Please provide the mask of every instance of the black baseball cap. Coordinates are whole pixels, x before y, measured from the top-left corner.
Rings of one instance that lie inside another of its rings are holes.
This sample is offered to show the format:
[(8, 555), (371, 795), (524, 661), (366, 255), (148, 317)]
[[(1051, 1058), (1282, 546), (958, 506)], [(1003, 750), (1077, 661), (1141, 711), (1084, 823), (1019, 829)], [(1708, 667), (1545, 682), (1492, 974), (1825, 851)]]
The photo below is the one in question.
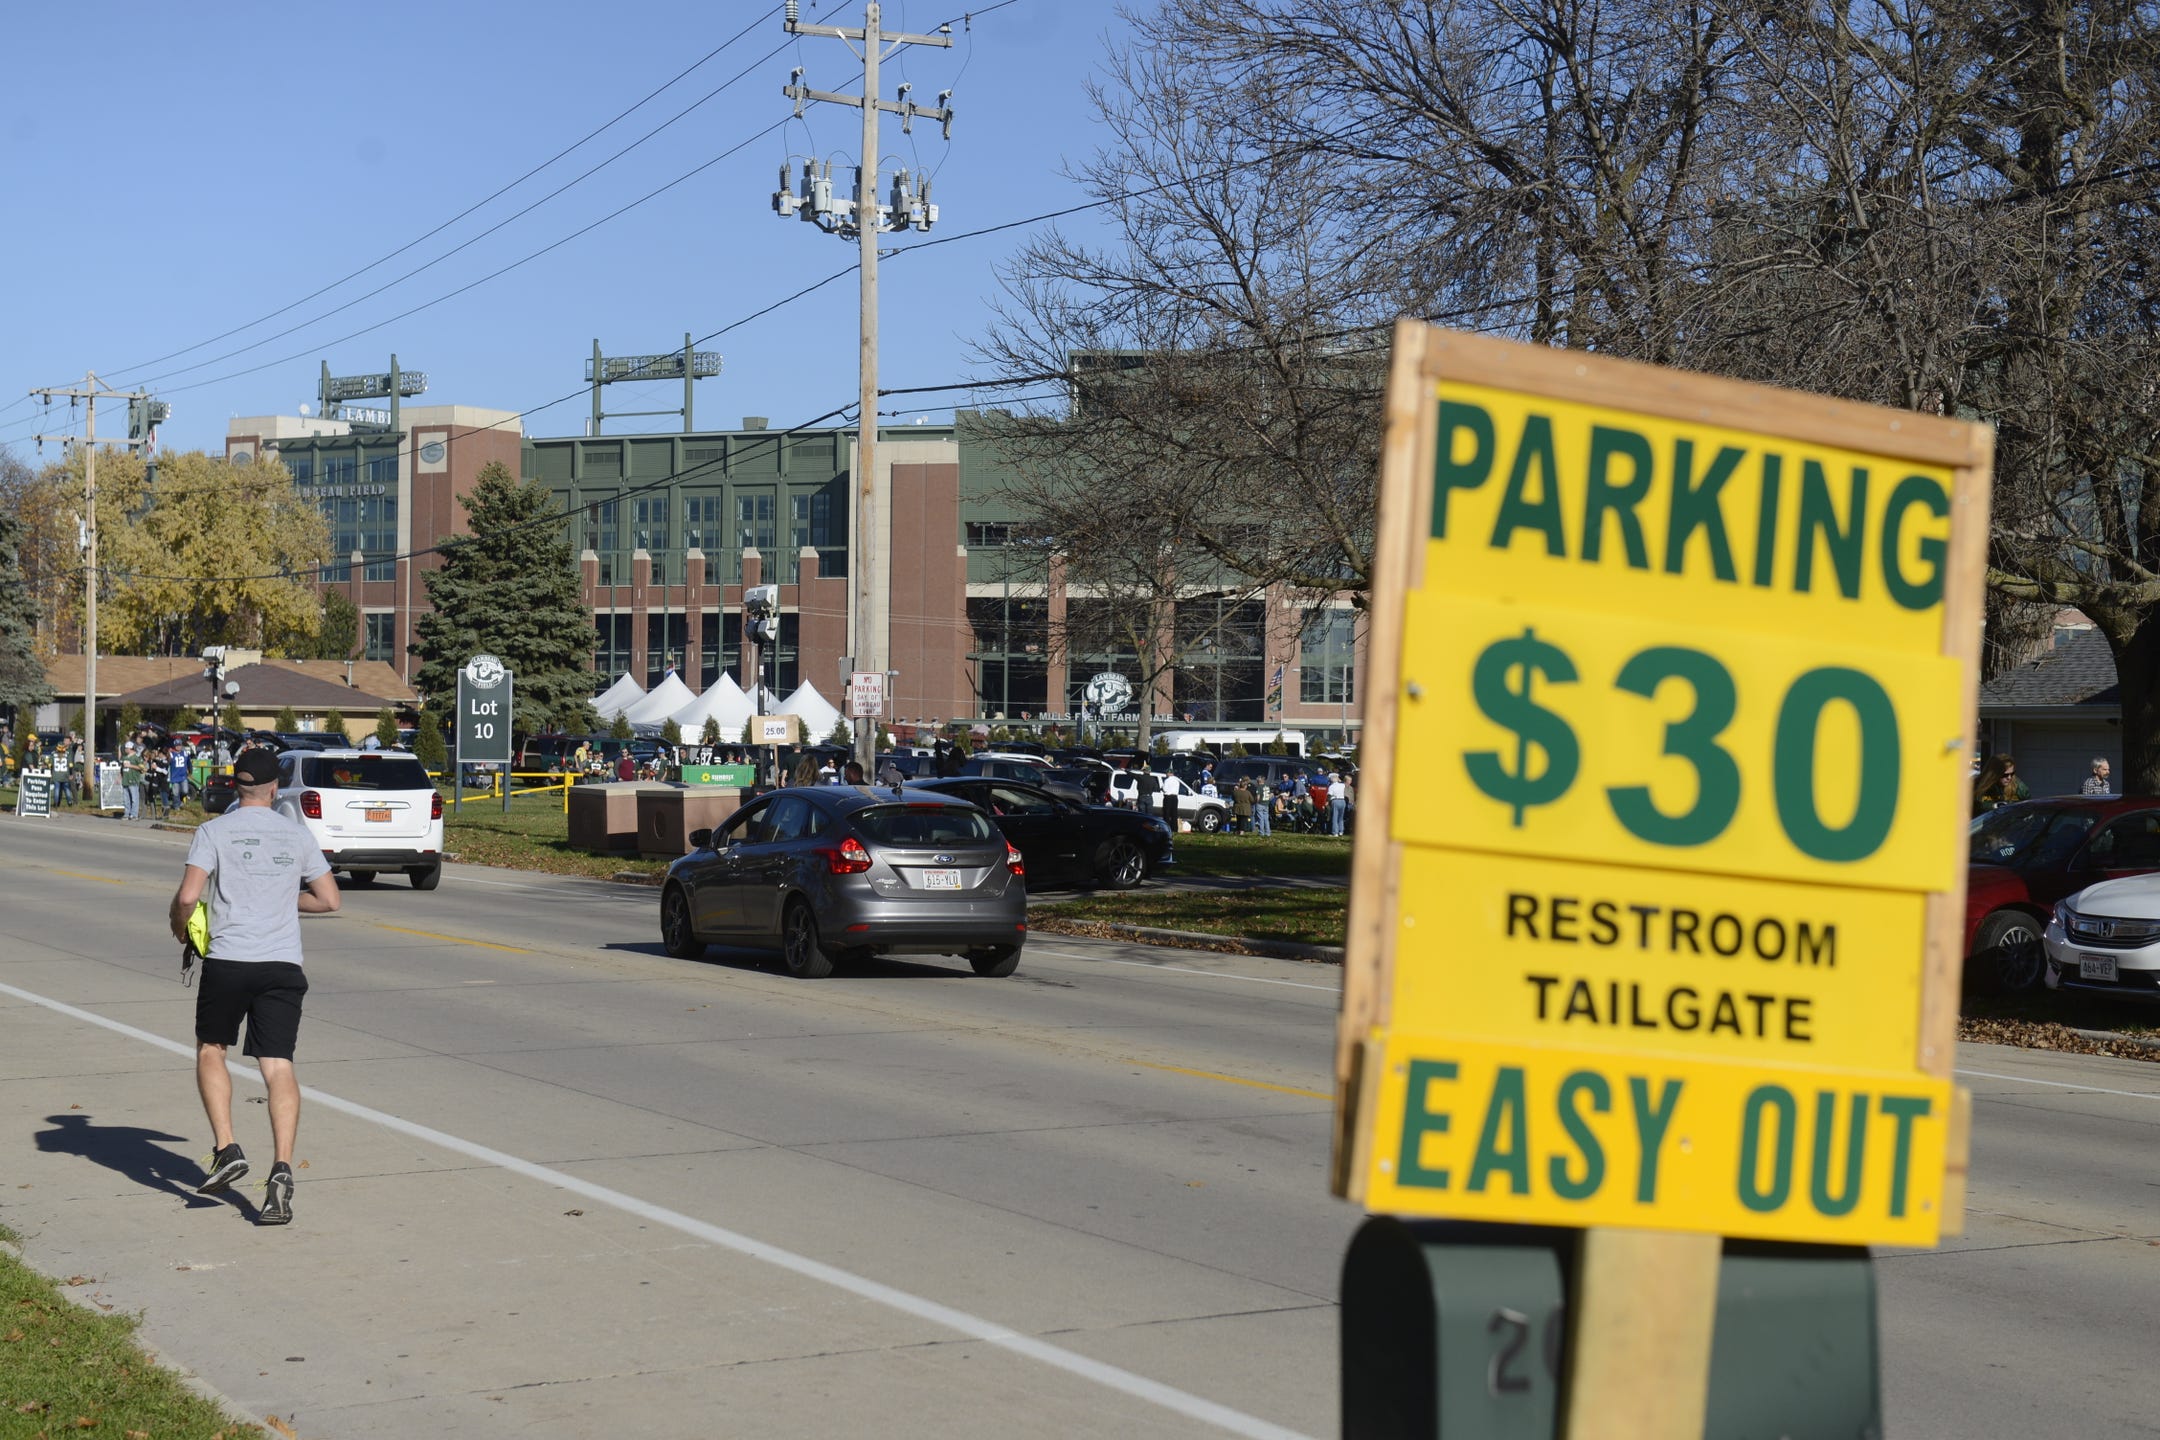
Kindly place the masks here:
[(242, 752), (234, 762), (235, 779), (244, 784), (258, 784), (273, 783), (279, 779), (278, 765), (272, 752), (262, 748), (253, 748)]

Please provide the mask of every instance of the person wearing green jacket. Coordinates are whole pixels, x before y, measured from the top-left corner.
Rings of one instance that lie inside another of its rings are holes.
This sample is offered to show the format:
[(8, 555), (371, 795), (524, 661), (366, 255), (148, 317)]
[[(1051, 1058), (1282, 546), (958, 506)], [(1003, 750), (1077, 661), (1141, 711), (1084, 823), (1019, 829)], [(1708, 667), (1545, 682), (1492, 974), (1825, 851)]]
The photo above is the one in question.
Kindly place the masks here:
[(141, 749), (137, 742), (130, 740), (123, 744), (121, 772), (125, 801), (124, 819), (131, 822), (140, 820), (144, 777), (144, 761)]

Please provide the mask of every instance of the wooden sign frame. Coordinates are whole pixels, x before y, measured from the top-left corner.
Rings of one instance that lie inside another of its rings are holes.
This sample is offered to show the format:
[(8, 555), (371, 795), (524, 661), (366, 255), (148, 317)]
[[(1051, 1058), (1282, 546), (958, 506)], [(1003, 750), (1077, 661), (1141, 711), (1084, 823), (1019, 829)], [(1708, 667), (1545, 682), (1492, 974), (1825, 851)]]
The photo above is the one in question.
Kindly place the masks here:
[[(1993, 443), (1990, 427), (1621, 360), (1477, 336), (1404, 320), (1396, 328), (1384, 421), (1359, 789), (1367, 812), (1353, 849), (1345, 968), (1335, 1056), (1336, 1106), (1330, 1181), (1336, 1195), (1363, 1200), (1379, 1076), (1367, 1074), (1375, 1036), (1391, 1026), (1404, 845), (1392, 837), (1407, 598), (1423, 577), (1437, 429), (1435, 387), (1445, 380), (1940, 466), (1953, 472), (1940, 653), (1962, 665), (1960, 707), (1970, 748), (1977, 696)], [(1700, 1435), (1721, 1236), (1593, 1228), (1585, 1232), (1571, 1311), (1567, 1433), (1572, 1436)], [(1963, 964), (1965, 866), (1960, 862), (1948, 889), (1927, 893), (1918, 1029), (1913, 1038), (1913, 1067), (1932, 1078), (1952, 1079)], [(1954, 1089), (1942, 1214), (1943, 1233), (1955, 1233), (1962, 1219), (1970, 1099)], [(1946, 838), (1964, 823), (1963, 807), (1940, 817)]]

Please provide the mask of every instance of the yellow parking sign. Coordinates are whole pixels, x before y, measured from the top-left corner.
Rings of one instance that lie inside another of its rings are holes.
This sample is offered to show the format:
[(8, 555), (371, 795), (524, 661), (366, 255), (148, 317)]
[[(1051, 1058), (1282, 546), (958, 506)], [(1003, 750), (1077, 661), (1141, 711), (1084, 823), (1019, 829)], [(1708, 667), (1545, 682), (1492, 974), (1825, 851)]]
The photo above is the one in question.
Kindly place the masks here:
[(1337, 1192), (1404, 1215), (1684, 1231), (1831, 1244), (1931, 1244), (1962, 1206), (1960, 1104), (1949, 1081), (1962, 939), (1964, 795), (1972, 732), (1991, 436), (1983, 427), (1405, 324), (1390, 379), (1351, 922), (1338, 1050)]

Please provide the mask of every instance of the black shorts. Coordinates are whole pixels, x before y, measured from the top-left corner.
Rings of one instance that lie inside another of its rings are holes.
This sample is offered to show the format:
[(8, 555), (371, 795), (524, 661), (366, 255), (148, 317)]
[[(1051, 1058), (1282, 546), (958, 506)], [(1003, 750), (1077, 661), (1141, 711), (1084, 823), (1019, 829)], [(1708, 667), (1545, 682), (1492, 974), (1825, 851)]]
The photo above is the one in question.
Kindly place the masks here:
[(196, 1015), (197, 1042), (230, 1046), (237, 1042), (243, 1017), (249, 1022), (244, 1053), (259, 1058), (293, 1059), (307, 981), (302, 965), (289, 962), (247, 962), (211, 958), (203, 961)]

